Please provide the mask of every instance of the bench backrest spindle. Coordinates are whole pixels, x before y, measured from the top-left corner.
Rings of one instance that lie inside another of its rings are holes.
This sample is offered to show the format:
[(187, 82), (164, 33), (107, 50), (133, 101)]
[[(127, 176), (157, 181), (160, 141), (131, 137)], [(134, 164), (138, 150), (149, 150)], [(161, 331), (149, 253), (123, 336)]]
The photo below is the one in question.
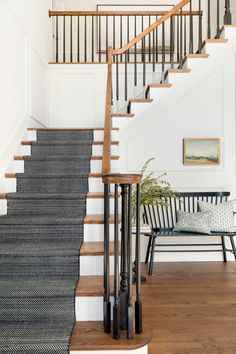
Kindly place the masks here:
[(227, 201), (229, 196), (230, 196), (230, 192), (185, 192), (181, 193), (178, 199), (171, 198), (165, 199), (167, 206), (159, 205), (144, 205), (144, 220), (153, 230), (158, 229), (163, 229), (169, 230), (174, 228), (177, 221), (177, 212), (181, 210), (187, 212), (194, 213), (199, 211), (198, 204), (199, 200), (208, 202), (218, 205), (216, 204), (222, 203)]

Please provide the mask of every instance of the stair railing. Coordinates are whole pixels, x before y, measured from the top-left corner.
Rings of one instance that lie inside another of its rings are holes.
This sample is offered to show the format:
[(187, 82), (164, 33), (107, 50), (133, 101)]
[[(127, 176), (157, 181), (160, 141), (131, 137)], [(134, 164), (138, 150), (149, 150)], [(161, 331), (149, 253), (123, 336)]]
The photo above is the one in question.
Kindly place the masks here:
[[(108, 48), (108, 71), (106, 101), (102, 172), (104, 187), (104, 329), (107, 334), (111, 332), (110, 272), (110, 223), (112, 219), (110, 211), (111, 193), (114, 194), (114, 293), (113, 320), (113, 338), (120, 339), (120, 329), (127, 330), (127, 339), (132, 339), (134, 335), (133, 320), (132, 281), (132, 207), (135, 201), (136, 215), (136, 249), (135, 256), (136, 268), (135, 333), (142, 333), (142, 306), (140, 294), (141, 287), (140, 266), (140, 187), (141, 175), (121, 174), (111, 174), (111, 143), (112, 121), (112, 105), (114, 105), (114, 92), (117, 100), (119, 100), (120, 83), (119, 78), (119, 69), (121, 56), (125, 55), (124, 70), (124, 89), (126, 102), (128, 97), (128, 66), (130, 49), (134, 48), (134, 87), (138, 80), (137, 73), (138, 69), (137, 56), (138, 45), (142, 52), (142, 85), (146, 86), (146, 40), (152, 41), (153, 68), (154, 72), (156, 63), (159, 56), (159, 36), (161, 32), (161, 52), (162, 84), (165, 80), (166, 48), (166, 34), (167, 24), (169, 24), (169, 46), (170, 66), (173, 70), (175, 61), (180, 69), (182, 68), (187, 54), (201, 53), (203, 33), (203, 20), (202, 1), (198, 0), (198, 21), (194, 24), (193, 15), (193, 0), (183, 0), (176, 6), (120, 49), (115, 50), (111, 47)], [(214, 35), (211, 29), (211, 1), (208, 0), (207, 21), (207, 38), (219, 38), (220, 32), (220, 2), (217, 0), (216, 27)], [(224, 21), (231, 22), (229, 1), (225, 1)], [(119, 270), (119, 224), (121, 229), (121, 261)], [(121, 191), (121, 220), (119, 216), (119, 187)], [(112, 72), (113, 62), (115, 62), (116, 70), (115, 80)], [(136, 188), (136, 193), (131, 189), (134, 184)], [(185, 15), (187, 10), (189, 16)]]

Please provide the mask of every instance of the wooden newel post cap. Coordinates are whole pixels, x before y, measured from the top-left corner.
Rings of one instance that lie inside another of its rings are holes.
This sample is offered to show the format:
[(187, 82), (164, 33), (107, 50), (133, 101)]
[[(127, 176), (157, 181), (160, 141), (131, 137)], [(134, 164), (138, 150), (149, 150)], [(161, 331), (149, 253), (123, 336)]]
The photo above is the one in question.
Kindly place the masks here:
[(142, 176), (141, 174), (108, 174), (102, 176), (102, 180), (104, 184), (138, 184), (141, 182)]

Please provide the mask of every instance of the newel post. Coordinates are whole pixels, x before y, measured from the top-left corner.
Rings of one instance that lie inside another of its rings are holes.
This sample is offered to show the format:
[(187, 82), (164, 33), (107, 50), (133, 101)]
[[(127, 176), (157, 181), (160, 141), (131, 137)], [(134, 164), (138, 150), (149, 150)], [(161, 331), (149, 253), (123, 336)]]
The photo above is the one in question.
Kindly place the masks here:
[(230, 8), (231, 7), (230, 2), (230, 0), (225, 0), (225, 8), (224, 23), (226, 25), (231, 25), (232, 23), (232, 16)]

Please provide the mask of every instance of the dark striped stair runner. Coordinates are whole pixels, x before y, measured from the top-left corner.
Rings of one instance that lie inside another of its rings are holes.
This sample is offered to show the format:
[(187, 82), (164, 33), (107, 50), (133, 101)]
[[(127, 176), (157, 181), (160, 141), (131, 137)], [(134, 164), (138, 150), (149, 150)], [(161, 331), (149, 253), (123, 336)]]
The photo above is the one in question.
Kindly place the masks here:
[(32, 144), (32, 156), (24, 158), (25, 164), (25, 174), (17, 174), (17, 193), (7, 194), (8, 214), (0, 217), (0, 354), (7, 354), (68, 354), (69, 342), (75, 319), (75, 290), (79, 275), (79, 254), (81, 245), (83, 241), (83, 221), (86, 210), (86, 197), (88, 190), (88, 175), (90, 171), (90, 162), (92, 151), (93, 131), (51, 131), (37, 131), (37, 141)]

